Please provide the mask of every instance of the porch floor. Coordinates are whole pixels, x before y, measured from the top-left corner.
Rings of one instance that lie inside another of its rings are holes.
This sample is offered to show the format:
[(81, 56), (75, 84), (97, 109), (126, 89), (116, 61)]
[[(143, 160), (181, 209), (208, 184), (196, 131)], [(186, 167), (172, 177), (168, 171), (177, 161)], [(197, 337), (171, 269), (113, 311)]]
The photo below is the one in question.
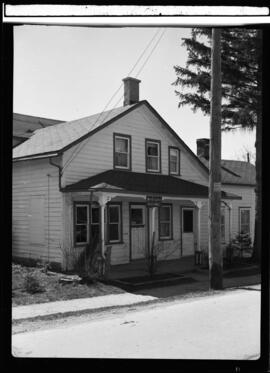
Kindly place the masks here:
[[(114, 265), (111, 266), (108, 276), (109, 279), (118, 279), (131, 277), (144, 276), (148, 274), (147, 267), (145, 259), (139, 259), (126, 264)], [(194, 255), (188, 256), (177, 259), (166, 260), (158, 261), (157, 266), (157, 272), (155, 272), (159, 274), (164, 273), (175, 273), (180, 274), (192, 271), (196, 268), (194, 261)]]

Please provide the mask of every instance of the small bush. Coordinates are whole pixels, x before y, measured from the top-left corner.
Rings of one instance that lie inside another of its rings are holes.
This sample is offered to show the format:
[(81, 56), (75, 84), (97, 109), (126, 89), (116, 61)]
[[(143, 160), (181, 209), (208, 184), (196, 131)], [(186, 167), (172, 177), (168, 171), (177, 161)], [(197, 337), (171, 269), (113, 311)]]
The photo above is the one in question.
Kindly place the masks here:
[(44, 290), (41, 285), (38, 279), (32, 274), (28, 273), (25, 278), (24, 283), (25, 290), (29, 293), (32, 294), (40, 292), (43, 292)]

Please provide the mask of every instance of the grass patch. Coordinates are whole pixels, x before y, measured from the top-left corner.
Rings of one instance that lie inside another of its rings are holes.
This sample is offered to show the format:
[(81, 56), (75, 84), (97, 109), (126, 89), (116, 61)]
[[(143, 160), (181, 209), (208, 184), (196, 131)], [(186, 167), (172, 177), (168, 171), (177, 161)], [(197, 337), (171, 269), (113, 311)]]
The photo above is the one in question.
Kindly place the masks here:
[(63, 276), (61, 273), (51, 272), (47, 274), (42, 271), (42, 268), (32, 267), (27, 267), (17, 264), (12, 264), (12, 306), (25, 305), (55, 301), (75, 299), (80, 298), (93, 297), (110, 294), (124, 293), (124, 291), (119, 288), (99, 282), (88, 283), (79, 283), (63, 284), (59, 283), (59, 279)]

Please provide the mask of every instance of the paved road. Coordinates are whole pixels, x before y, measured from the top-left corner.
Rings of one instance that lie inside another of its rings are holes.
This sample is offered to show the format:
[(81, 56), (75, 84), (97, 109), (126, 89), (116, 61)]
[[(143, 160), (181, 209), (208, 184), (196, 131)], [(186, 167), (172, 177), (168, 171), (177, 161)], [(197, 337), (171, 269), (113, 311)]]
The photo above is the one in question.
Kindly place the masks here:
[(152, 308), (142, 308), (121, 314), (111, 314), (104, 318), (90, 319), (80, 323), (66, 323), (44, 330), (15, 334), (12, 339), (13, 355), (21, 357), (74, 357), (119, 358), (206, 359), (258, 359), (260, 350), (260, 292), (259, 287), (253, 287), (254, 290), (242, 290), (227, 291), (221, 294), (198, 298), (174, 301)]

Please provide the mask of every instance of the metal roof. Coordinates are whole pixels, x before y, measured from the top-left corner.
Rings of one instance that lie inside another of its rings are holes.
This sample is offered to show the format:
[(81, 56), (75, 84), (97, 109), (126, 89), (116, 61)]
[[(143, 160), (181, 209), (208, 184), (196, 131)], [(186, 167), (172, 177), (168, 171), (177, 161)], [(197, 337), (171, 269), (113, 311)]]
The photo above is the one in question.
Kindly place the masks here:
[[(88, 191), (95, 187), (95, 189), (105, 189), (126, 192), (133, 192), (143, 194), (156, 194), (170, 196), (174, 196), (194, 198), (208, 198), (208, 187), (203, 185), (198, 184), (169, 175), (158, 175), (116, 170), (109, 170), (67, 186), (63, 190), (64, 192), (81, 191)], [(240, 199), (242, 198), (233, 194), (222, 191), (222, 199)]]

